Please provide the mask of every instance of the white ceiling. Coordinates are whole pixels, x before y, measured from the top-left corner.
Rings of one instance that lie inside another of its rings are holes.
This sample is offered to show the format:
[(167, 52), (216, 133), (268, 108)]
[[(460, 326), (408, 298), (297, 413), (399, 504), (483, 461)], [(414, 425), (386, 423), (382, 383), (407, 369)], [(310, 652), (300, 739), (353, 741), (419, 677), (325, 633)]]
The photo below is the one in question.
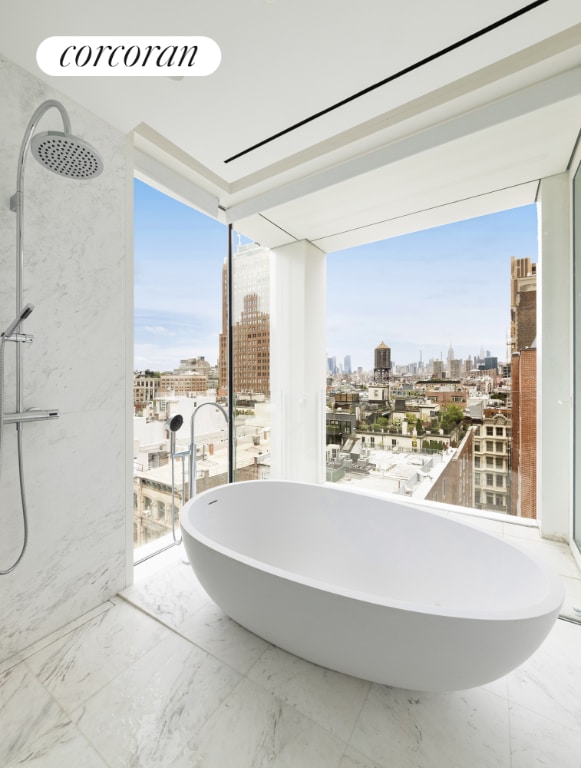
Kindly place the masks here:
[[(244, 233), (271, 247), (305, 237), (329, 251), (535, 200), (538, 179), (567, 169), (581, 125), (581, 3), (577, 0), (546, 0), (520, 15), (348, 103), (226, 164), (225, 159), (455, 44), (531, 4), (530, 0), (487, 0), (486, 4), (457, 0), (361, 0), (167, 0), (154, 6), (141, 0), (100, 0), (99, 4), (54, 0), (45, 5), (35, 0), (0, 0), (0, 52), (127, 134), (135, 133), (137, 174), (223, 221), (232, 221)], [(51, 35), (207, 35), (220, 45), (223, 60), (214, 75), (174, 81), (168, 78), (51, 77), (39, 71), (35, 57), (38, 44)]]

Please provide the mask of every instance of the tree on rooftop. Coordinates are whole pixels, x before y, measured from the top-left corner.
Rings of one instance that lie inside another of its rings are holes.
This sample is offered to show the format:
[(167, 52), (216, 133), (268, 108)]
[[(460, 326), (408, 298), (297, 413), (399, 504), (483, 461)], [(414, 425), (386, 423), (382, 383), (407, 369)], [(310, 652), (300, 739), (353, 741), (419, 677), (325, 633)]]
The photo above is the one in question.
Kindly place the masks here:
[(464, 412), (462, 408), (454, 403), (451, 403), (447, 405), (444, 416), (448, 418), (458, 424), (464, 417)]
[(449, 403), (441, 419), (441, 426), (445, 433), (449, 433), (453, 429), (464, 419), (464, 412), (457, 404)]

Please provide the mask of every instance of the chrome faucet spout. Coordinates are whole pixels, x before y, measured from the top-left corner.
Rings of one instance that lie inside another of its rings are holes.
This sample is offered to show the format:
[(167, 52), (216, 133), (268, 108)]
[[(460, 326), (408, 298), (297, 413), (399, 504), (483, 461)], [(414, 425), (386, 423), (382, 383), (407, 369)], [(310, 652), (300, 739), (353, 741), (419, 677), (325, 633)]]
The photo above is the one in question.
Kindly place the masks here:
[(211, 406), (221, 411), (227, 424), (229, 421), (228, 414), (225, 408), (218, 403), (207, 401), (197, 406), (192, 413), (190, 425), (190, 433), (191, 437), (190, 448), (189, 479), (189, 498), (192, 499), (196, 494), (196, 456), (195, 433), (195, 418), (200, 409), (206, 406)]

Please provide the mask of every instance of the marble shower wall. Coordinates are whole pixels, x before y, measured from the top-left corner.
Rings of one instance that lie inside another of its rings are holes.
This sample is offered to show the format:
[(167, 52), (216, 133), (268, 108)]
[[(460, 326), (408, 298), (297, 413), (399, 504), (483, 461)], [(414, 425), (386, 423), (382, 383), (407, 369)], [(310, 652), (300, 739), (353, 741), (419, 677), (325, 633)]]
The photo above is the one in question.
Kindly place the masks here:
[[(59, 420), (27, 424), (23, 431), (26, 484), (30, 528), (28, 550), (14, 573), (0, 577), (0, 661), (106, 600), (125, 586), (127, 469), (126, 448), (127, 390), (132, 364), (126, 354), (130, 289), (127, 285), (126, 227), (133, 226), (127, 215), (126, 137), (9, 61), (0, 57), (0, 327), (3, 331), (15, 314), (15, 214), (9, 210), (9, 198), (15, 191), (18, 154), (25, 128), (35, 109), (48, 98), (60, 99), (70, 114), (73, 132), (95, 146), (104, 158), (105, 172), (92, 181), (63, 179), (40, 166), (29, 152), (26, 162), (24, 189), (24, 301), (36, 305), (33, 313), (25, 322), (24, 330), (34, 335), (34, 343), (24, 347), (24, 407), (59, 408)], [(0, 483), (0, 570), (8, 567), (19, 553), (23, 532), (18, 485), (15, 426), (5, 427)], [(5, 411), (14, 411), (14, 344), (6, 348)], [(63, 130), (58, 111), (49, 110), (36, 130)]]

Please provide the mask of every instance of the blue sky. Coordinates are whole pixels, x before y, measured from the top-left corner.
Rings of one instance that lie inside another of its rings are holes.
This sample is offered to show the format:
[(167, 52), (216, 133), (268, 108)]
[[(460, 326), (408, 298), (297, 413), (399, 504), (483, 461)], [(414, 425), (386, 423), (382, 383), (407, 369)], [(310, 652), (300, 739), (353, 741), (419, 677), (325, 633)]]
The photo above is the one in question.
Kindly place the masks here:
[[(341, 362), (350, 353), (353, 367), (372, 368), (374, 347), (382, 340), (392, 348), (392, 359), (397, 365), (419, 360), (420, 350), (424, 361), (446, 355), (451, 343), (457, 357), (479, 354), (481, 347), (504, 360), (506, 356), (506, 334), (509, 324), (509, 281), (511, 256), (537, 258), (537, 222), (536, 207), (532, 205), (330, 254), (328, 258), (327, 333), (327, 353)], [(227, 227), (137, 181), (135, 185), (135, 369), (174, 369), (184, 357), (204, 355), (213, 365), (218, 360), (218, 334), (221, 329), (221, 272), (227, 245)]]
[(431, 358), (446, 358), (451, 344), (458, 359), (473, 356), (483, 348), (502, 360), (506, 359), (506, 337), (510, 316), (510, 257), (527, 257), (536, 262), (538, 246), (536, 205), (522, 207), (411, 234), (328, 255), (327, 347), (329, 356), (336, 356), (339, 363), (347, 353), (351, 355), (353, 366), (362, 365), (365, 370), (373, 366), (373, 349), (381, 340), (391, 347), (392, 361), (402, 364), (419, 360), (421, 350), (424, 363)]
[(227, 245), (227, 231), (224, 225), (180, 203), (139, 181), (135, 181), (134, 228), (134, 278), (135, 354), (134, 367), (138, 369), (173, 370), (182, 358), (204, 355), (211, 364), (217, 363), (218, 347), (218, 335), (221, 330), (221, 271)]

